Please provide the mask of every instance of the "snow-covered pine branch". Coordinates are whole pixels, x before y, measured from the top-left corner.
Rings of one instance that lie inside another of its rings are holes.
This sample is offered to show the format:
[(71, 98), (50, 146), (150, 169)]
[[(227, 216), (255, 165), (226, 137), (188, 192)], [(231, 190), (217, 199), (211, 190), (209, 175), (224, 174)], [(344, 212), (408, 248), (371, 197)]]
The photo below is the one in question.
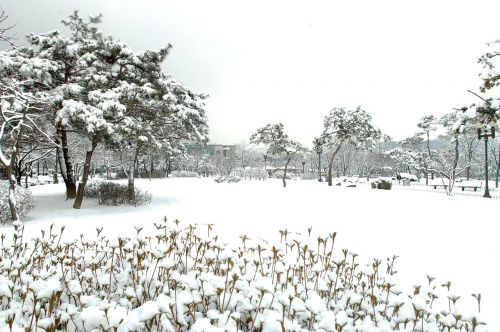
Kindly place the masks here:
[(485, 53), (478, 58), (478, 62), (482, 65), (482, 70), (479, 75), (479, 76), (483, 81), (482, 85), (480, 89), (483, 93), (500, 85), (500, 68), (499, 70), (500, 62), (500, 39), (487, 43), (487, 49)]

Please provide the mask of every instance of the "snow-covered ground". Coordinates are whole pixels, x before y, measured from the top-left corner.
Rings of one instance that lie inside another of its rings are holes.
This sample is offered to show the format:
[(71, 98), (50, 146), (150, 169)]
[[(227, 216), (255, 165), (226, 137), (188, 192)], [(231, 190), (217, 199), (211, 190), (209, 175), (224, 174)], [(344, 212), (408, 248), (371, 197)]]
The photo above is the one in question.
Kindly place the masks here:
[[(451, 197), (422, 191), (402, 190), (372, 190), (366, 184), (355, 188), (331, 187), (313, 180), (309, 181), (289, 180), (287, 188), (282, 188), (281, 180), (255, 181), (216, 184), (212, 179), (179, 178), (155, 180), (137, 180), (137, 185), (153, 193), (153, 200), (150, 205), (141, 207), (104, 207), (91, 200), (84, 201), (81, 211), (72, 209), (71, 202), (64, 201), (64, 185), (45, 185), (32, 188), (36, 207), (24, 221), (28, 238), (53, 223), (66, 226), (65, 237), (77, 237), (81, 233), (91, 235), (96, 234), (95, 228), (103, 226), (106, 235), (133, 234), (133, 225), (144, 225), (146, 229), (153, 230), (153, 223), (164, 217), (181, 220), (186, 223), (212, 223), (216, 232), (227, 242), (237, 242), (241, 234), (273, 240), (279, 240), (278, 230), (285, 229), (306, 233), (310, 226), (315, 234), (337, 232), (337, 248), (348, 248), (357, 253), (368, 263), (373, 257), (385, 258), (395, 254), (399, 256), (397, 264), (400, 284), (409, 288), (413, 285), (427, 283), (426, 275), (437, 277), (440, 282), (451, 280), (452, 285), (464, 300), (474, 303), (470, 293), (482, 293), (482, 314), (490, 329), (500, 330), (497, 301), (500, 297), (498, 230), (499, 200), (457, 196)], [(12, 226), (7, 225), (0, 228), (1, 232), (8, 236), (12, 231)]]

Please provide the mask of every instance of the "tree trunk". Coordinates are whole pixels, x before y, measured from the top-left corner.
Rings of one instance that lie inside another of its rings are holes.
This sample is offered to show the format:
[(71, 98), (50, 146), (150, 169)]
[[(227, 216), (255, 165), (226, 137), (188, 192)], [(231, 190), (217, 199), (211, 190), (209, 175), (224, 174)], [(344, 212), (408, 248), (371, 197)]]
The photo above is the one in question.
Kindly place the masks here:
[(499, 142), (498, 157), (497, 166), (497, 170), (495, 178), (495, 187), (498, 188), (499, 186), (500, 169), (500, 144)]
[(459, 157), (459, 142), (458, 137), (455, 137), (454, 158), (454, 159), (451, 171), (449, 175), (449, 181), (448, 185), (447, 192), (448, 195), (452, 195), (456, 177), (456, 170), (458, 165)]
[[(57, 152), (59, 156), (59, 165), (61, 170), (61, 174), (66, 187), (66, 199), (74, 199), (77, 195), (76, 183), (75, 181), (72, 162), (70, 157), (69, 152), (67, 137), (67, 132), (65, 128), (58, 124), (57, 129), (56, 142), (61, 145), (61, 149), (57, 148)], [(64, 82), (67, 83), (69, 82), (71, 73), (71, 66), (66, 65), (65, 70), (65, 75)]]
[(84, 165), (83, 170), (83, 174), (82, 179), (79, 184), (74, 204), (73, 203), (73, 208), (80, 209), (82, 204), (83, 198), (84, 193), (91, 167), (91, 161), (94, 150), (97, 145), (98, 141), (97, 137), (95, 135), (92, 140), (92, 144), (91, 149), (86, 152), (86, 156)]
[(22, 177), (24, 174), (23, 170), (22, 169), (21, 163), (19, 163), (19, 164), (16, 168), (17, 170), (16, 175), (16, 179), (17, 185), (21, 186), (22, 182)]
[(22, 120), (18, 124), (18, 129), (16, 139), (12, 148), (12, 151), (9, 163), (2, 163), (5, 169), (6, 175), (9, 182), (9, 190), (8, 197), (9, 207), (11, 214), (11, 220), (13, 221), (13, 225), (17, 228), (20, 223), (19, 215), (17, 210), (15, 194), (16, 184), (17, 186), (16, 178), (13, 172), (15, 166), (18, 158), (18, 151), (20, 151), (20, 143), (23, 126), (23, 123), (26, 117), (25, 113)]
[(427, 131), (427, 147), (429, 158), (430, 160), (431, 158), (430, 142), (430, 138), (429, 131)]
[(332, 186), (333, 185), (332, 178), (332, 173), (333, 165), (335, 158), (343, 143), (343, 141), (341, 141), (332, 154), (329, 161), (328, 168), (328, 186)]
[(141, 178), (139, 168), (138, 162), (135, 162), (134, 170), (135, 174), (138, 178)]
[[(429, 157), (429, 161), (430, 161), (432, 156), (431, 157), (430, 142), (430, 138), (429, 131), (427, 131), (427, 148)], [(428, 172), (426, 169), (426, 175), (425, 173), (426, 179), (426, 185), (428, 185), (428, 180), (429, 174), (428, 176)], [(435, 173), (431, 172), (431, 179), (434, 180), (434, 174)]]
[(128, 174), (128, 198), (129, 204), (132, 204), (134, 201), (135, 203), (135, 195), (134, 176), (134, 169), (133, 165), (129, 167)]
[(152, 174), (154, 170), (153, 160), (152, 156), (150, 160), (149, 176), (149, 181), (153, 180), (152, 179)]
[(128, 172), (129, 173), (125, 172), (128, 178), (128, 193), (127, 191), (129, 205), (135, 202), (135, 183), (134, 185), (135, 174), (134, 170), (136, 166), (138, 163), (138, 157), (140, 149), (137, 146), (135, 153), (133, 162), (129, 167)]
[[(17, 182), (12, 170), (12, 165), (5, 167), (6, 173), (7, 178), (9, 182), (9, 192), (8, 197), (9, 207), (11, 215), (11, 220), (14, 222), (19, 221), (19, 217), (16, 205), (15, 192)], [(15, 156), (11, 156), (12, 160)]]
[(321, 169), (321, 153), (318, 153), (318, 172), (319, 178), (318, 176), (318, 181), (320, 182), (324, 181), (322, 180)]
[(283, 183), (283, 187), (286, 187), (286, 178), (288, 166), (291, 159), (291, 156), (288, 156), (287, 161), (285, 165), (283, 177), (282, 179)]
[(59, 155), (59, 164), (63, 178), (66, 188), (66, 199), (74, 199), (76, 196), (76, 185), (74, 177), (73, 167), (71, 159), (69, 153), (67, 137), (67, 131), (61, 127), (58, 131), (60, 135), (56, 135), (56, 141), (61, 144), (61, 149), (57, 148), (57, 151)]
[(56, 153), (55, 170), (54, 168), (53, 182), (54, 184), (58, 184), (59, 183), (58, 176), (58, 159), (59, 157), (57, 153)]

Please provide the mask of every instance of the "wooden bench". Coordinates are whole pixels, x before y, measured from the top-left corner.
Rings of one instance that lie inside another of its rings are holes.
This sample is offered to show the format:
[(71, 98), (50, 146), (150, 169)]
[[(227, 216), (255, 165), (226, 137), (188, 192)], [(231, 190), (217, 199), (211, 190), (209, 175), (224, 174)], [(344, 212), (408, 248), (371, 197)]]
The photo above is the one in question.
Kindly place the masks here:
[(447, 189), (448, 187), (448, 185), (446, 184), (433, 184), (432, 187), (433, 185), (434, 189), (437, 189), (437, 187), (443, 187), (443, 189)]

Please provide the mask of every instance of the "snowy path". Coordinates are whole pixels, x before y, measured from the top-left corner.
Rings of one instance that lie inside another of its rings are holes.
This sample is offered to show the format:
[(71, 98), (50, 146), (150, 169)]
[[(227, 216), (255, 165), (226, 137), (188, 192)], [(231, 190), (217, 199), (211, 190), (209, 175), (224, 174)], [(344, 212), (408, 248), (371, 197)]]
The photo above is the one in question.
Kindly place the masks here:
[[(134, 233), (133, 225), (143, 224), (152, 229), (152, 223), (165, 216), (171, 219), (178, 218), (184, 222), (213, 223), (217, 233), (229, 242), (236, 242), (241, 234), (273, 240), (279, 240), (278, 230), (286, 228), (306, 233), (308, 226), (313, 226), (313, 233), (339, 231), (337, 249), (348, 248), (357, 253), (368, 262), (374, 257), (384, 258), (396, 254), (400, 256), (398, 264), (400, 280), (405, 287), (426, 282), (426, 274), (431, 275), (444, 282), (450, 279), (455, 290), (469, 300), (469, 294), (480, 292), (483, 297), (482, 306), (484, 316), (490, 327), (500, 331), (498, 320), (496, 298), (500, 298), (500, 291), (498, 262), (500, 251), (497, 238), (499, 233), (498, 213), (499, 201), (468, 197), (453, 197), (417, 191), (394, 190), (390, 191), (372, 190), (367, 187), (352, 188), (330, 187), (316, 181), (288, 181), (288, 188), (282, 188), (279, 180), (241, 182), (237, 184), (215, 184), (211, 179), (167, 179), (163, 180), (138, 180), (137, 185), (153, 192), (153, 203), (145, 207), (102, 207), (85, 200), (81, 211), (71, 209), (71, 202), (64, 202), (63, 185), (47, 185), (33, 188), (37, 208), (25, 220), (27, 236), (35, 234), (53, 222), (66, 225), (67, 236), (77, 236), (81, 233), (95, 235), (95, 227), (104, 226), (104, 233), (121, 235)], [(9, 234), (13, 229), (5, 225), (0, 231)]]

